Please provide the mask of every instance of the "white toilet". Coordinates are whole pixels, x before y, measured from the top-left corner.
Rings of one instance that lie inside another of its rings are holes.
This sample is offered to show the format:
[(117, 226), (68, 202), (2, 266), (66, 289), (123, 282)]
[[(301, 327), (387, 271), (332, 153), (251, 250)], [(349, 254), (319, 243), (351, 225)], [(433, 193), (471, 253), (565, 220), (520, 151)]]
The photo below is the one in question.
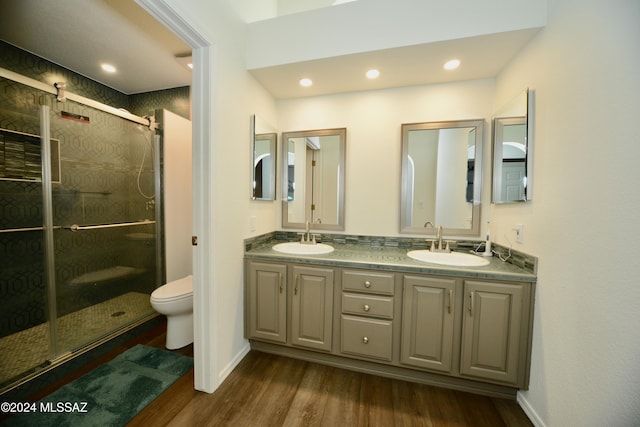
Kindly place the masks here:
[(168, 283), (158, 288), (152, 292), (150, 299), (151, 306), (159, 313), (167, 316), (167, 326), (166, 349), (177, 349), (193, 343), (193, 276), (190, 275)]

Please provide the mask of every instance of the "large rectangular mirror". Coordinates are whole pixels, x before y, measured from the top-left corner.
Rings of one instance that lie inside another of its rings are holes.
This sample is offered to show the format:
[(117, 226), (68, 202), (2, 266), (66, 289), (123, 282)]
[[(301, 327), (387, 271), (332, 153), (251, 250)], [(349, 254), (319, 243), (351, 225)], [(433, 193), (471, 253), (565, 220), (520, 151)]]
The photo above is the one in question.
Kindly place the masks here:
[(304, 228), (307, 222), (311, 223), (313, 229), (328, 230), (344, 230), (344, 190), (346, 139), (346, 128), (287, 132), (282, 134), (283, 148), (283, 188), (282, 192), (283, 196), (282, 224), (283, 228)]
[(262, 119), (252, 114), (251, 120), (252, 152), (252, 164), (251, 196), (253, 200), (275, 200), (276, 192), (276, 152), (277, 134), (274, 128)]
[(402, 124), (402, 159), (400, 232), (405, 233), (435, 235), (437, 226), (442, 226), (446, 233), (459, 236), (470, 235), (476, 236), (480, 234), (480, 215), (482, 172), (482, 148), (484, 120), (464, 120), (460, 121), (432, 122), (409, 124)]
[(531, 106), (532, 100), (530, 91), (527, 89), (521, 93), (513, 100), (497, 112), (493, 120), (493, 172), (492, 199), (493, 203), (508, 203), (523, 202), (531, 200), (532, 176), (532, 143), (530, 123)]

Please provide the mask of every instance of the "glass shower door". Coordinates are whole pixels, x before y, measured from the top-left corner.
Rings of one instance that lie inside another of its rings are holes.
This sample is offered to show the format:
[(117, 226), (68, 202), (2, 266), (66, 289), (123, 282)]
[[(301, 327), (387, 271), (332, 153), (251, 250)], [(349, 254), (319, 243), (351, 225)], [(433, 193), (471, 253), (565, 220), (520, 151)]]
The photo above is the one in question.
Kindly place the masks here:
[(0, 392), (11, 388), (19, 381), (43, 370), (77, 351), (134, 326), (155, 314), (150, 305), (149, 295), (162, 281), (162, 253), (159, 236), (160, 218), (159, 137), (146, 127), (107, 112), (95, 103), (88, 106), (74, 101), (58, 102), (55, 96), (27, 83), (21, 83), (2, 77), (0, 81), (0, 90), (3, 94), (0, 110)]
[(57, 323), (57, 350), (59, 354), (71, 352), (105, 337), (154, 313), (149, 301), (149, 294), (158, 286), (157, 267), (158, 248), (156, 214), (156, 197), (157, 143), (151, 130), (140, 125), (82, 104), (67, 100), (51, 109), (50, 116), (51, 137), (60, 140), (60, 182), (52, 184), (52, 212), (54, 227), (55, 299)]

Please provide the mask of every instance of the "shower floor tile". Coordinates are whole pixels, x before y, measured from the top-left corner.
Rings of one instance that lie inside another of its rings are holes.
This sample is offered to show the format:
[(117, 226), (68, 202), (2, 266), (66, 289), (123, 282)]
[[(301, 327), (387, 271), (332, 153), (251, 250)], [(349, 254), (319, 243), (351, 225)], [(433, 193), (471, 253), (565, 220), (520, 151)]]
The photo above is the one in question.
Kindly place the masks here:
[[(136, 292), (130, 292), (120, 296), (63, 316), (58, 319), (57, 327), (58, 343), (59, 352), (64, 353), (77, 349), (110, 333), (117, 329), (154, 313), (150, 304), (149, 295)], [(7, 336), (0, 339), (0, 384), (20, 375), (44, 363), (49, 357), (49, 327), (48, 322)]]

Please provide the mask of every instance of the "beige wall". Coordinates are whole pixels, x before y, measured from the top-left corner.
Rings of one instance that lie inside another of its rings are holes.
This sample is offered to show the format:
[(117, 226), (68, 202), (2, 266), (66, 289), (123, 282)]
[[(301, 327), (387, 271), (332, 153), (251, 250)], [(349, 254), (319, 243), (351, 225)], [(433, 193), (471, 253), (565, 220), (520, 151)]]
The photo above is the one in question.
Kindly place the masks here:
[(524, 244), (515, 247), (539, 257), (539, 279), (537, 291), (530, 391), (520, 393), (521, 403), (530, 410), (540, 426), (623, 426), (640, 425), (640, 387), (638, 362), (640, 355), (640, 324), (637, 248), (640, 231), (640, 196), (639, 185), (640, 134), (634, 125), (640, 116), (640, 49), (640, 3), (636, 0), (590, 1), (572, 0), (549, 0), (549, 21), (547, 26), (497, 78), (496, 108), (506, 102), (527, 85), (535, 91), (535, 137), (533, 201), (525, 205), (492, 205), (491, 213), (494, 235), (501, 244), (515, 241), (511, 227), (517, 223), (524, 223)]
[[(278, 125), (281, 131), (347, 127), (345, 214), (345, 233), (352, 234), (399, 236), (401, 143), (401, 124), (434, 121), (490, 118), (495, 87), (493, 78), (475, 81), (352, 93), (277, 101)], [(488, 138), (488, 124), (485, 128), (485, 137)], [(275, 228), (281, 228), (278, 220)]]

